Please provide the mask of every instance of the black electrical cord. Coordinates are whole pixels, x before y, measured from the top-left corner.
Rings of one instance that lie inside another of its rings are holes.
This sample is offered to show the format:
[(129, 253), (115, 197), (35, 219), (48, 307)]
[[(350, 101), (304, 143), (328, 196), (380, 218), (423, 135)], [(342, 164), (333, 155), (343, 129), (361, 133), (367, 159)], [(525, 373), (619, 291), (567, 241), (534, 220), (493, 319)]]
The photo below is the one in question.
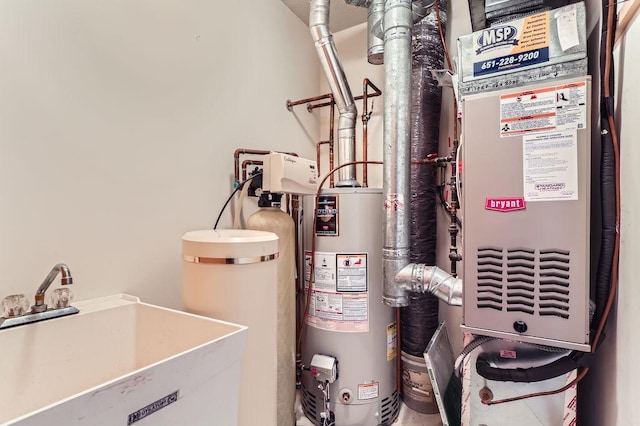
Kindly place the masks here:
[[(442, 206), (447, 214), (451, 217), (452, 215), (450, 209), (450, 204), (445, 200), (443, 192), (444, 190), (442, 186), (438, 186), (438, 197), (440, 201), (441, 206)], [(456, 225), (460, 228), (462, 228), (462, 222), (458, 216), (457, 215), (455, 219)]]
[(244, 185), (252, 180), (258, 176), (262, 175), (262, 172), (258, 172), (248, 178), (239, 184), (237, 186), (228, 198), (219, 213), (215, 222), (213, 229), (217, 229), (218, 224), (226, 208), (236, 193), (243, 188)]

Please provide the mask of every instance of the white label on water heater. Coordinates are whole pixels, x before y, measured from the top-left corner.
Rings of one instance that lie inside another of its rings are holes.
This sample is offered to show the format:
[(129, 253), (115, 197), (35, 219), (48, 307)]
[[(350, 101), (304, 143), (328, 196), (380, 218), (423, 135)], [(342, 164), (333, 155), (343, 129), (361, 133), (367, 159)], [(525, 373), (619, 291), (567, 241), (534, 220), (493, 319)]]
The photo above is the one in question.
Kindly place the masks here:
[[(315, 252), (313, 269), (314, 280), (312, 284), (307, 324), (315, 328), (332, 331), (345, 332), (365, 332), (369, 331), (368, 312), (367, 271), (367, 253), (345, 253)], [(307, 284), (311, 275), (311, 251), (305, 251), (305, 277)]]
[(374, 383), (358, 384), (358, 400), (365, 400), (374, 399), (379, 396), (379, 382), (372, 382)]
[[(313, 268), (314, 270), (314, 277), (313, 290), (322, 291), (336, 292), (336, 253), (322, 252), (315, 252), (315, 256)], [(310, 276), (311, 260), (311, 252), (305, 252), (305, 276), (307, 280)]]
[(367, 254), (337, 254), (337, 291), (342, 292), (363, 292), (367, 291)]

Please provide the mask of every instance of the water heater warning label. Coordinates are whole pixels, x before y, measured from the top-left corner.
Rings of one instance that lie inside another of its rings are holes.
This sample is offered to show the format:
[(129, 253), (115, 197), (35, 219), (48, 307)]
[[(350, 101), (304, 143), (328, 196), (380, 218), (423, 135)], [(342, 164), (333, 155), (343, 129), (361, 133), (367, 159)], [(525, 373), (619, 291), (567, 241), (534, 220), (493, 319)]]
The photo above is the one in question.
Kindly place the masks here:
[(379, 382), (372, 382), (374, 383), (360, 384), (358, 386), (358, 400), (365, 400), (374, 399), (379, 396)]
[(387, 361), (390, 361), (396, 358), (397, 354), (397, 325), (395, 322), (387, 325)]
[(368, 316), (369, 312), (368, 307), (369, 300), (367, 290), (367, 253), (346, 253), (316, 252), (312, 262), (311, 252), (305, 251), (305, 279), (308, 289), (312, 268), (314, 279), (311, 286), (307, 324), (316, 328), (333, 331), (348, 332), (367, 332), (369, 328)]
[(362, 292), (367, 291), (367, 254), (337, 254), (337, 290), (340, 292)]

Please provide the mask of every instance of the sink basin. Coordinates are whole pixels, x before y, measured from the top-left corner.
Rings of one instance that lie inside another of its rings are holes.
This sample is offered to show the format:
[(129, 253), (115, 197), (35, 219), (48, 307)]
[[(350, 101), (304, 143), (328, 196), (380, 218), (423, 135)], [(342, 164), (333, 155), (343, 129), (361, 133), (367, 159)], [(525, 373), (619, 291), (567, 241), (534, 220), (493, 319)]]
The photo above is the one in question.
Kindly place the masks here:
[(73, 304), (80, 310), (78, 314), (0, 331), (0, 343), (3, 371), (0, 380), (0, 425), (34, 426), (39, 425), (91, 426), (124, 425), (201, 425), (208, 424), (235, 425), (237, 421), (240, 373), (240, 363), (243, 355), (246, 327), (146, 304), (132, 296), (117, 295)]

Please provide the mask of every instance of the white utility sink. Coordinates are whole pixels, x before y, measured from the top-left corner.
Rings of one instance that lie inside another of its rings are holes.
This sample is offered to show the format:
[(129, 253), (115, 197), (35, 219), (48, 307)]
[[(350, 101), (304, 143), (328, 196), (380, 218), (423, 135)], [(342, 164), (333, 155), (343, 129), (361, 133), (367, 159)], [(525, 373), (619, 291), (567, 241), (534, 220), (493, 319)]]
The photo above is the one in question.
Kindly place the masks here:
[(81, 313), (74, 315), (16, 327), (0, 331), (0, 340), (2, 371), (0, 375), (0, 425), (38, 426), (42, 425), (89, 426), (134, 425), (235, 425), (237, 421), (240, 369), (246, 335), (246, 327), (146, 304), (133, 296), (118, 295), (74, 303)]

